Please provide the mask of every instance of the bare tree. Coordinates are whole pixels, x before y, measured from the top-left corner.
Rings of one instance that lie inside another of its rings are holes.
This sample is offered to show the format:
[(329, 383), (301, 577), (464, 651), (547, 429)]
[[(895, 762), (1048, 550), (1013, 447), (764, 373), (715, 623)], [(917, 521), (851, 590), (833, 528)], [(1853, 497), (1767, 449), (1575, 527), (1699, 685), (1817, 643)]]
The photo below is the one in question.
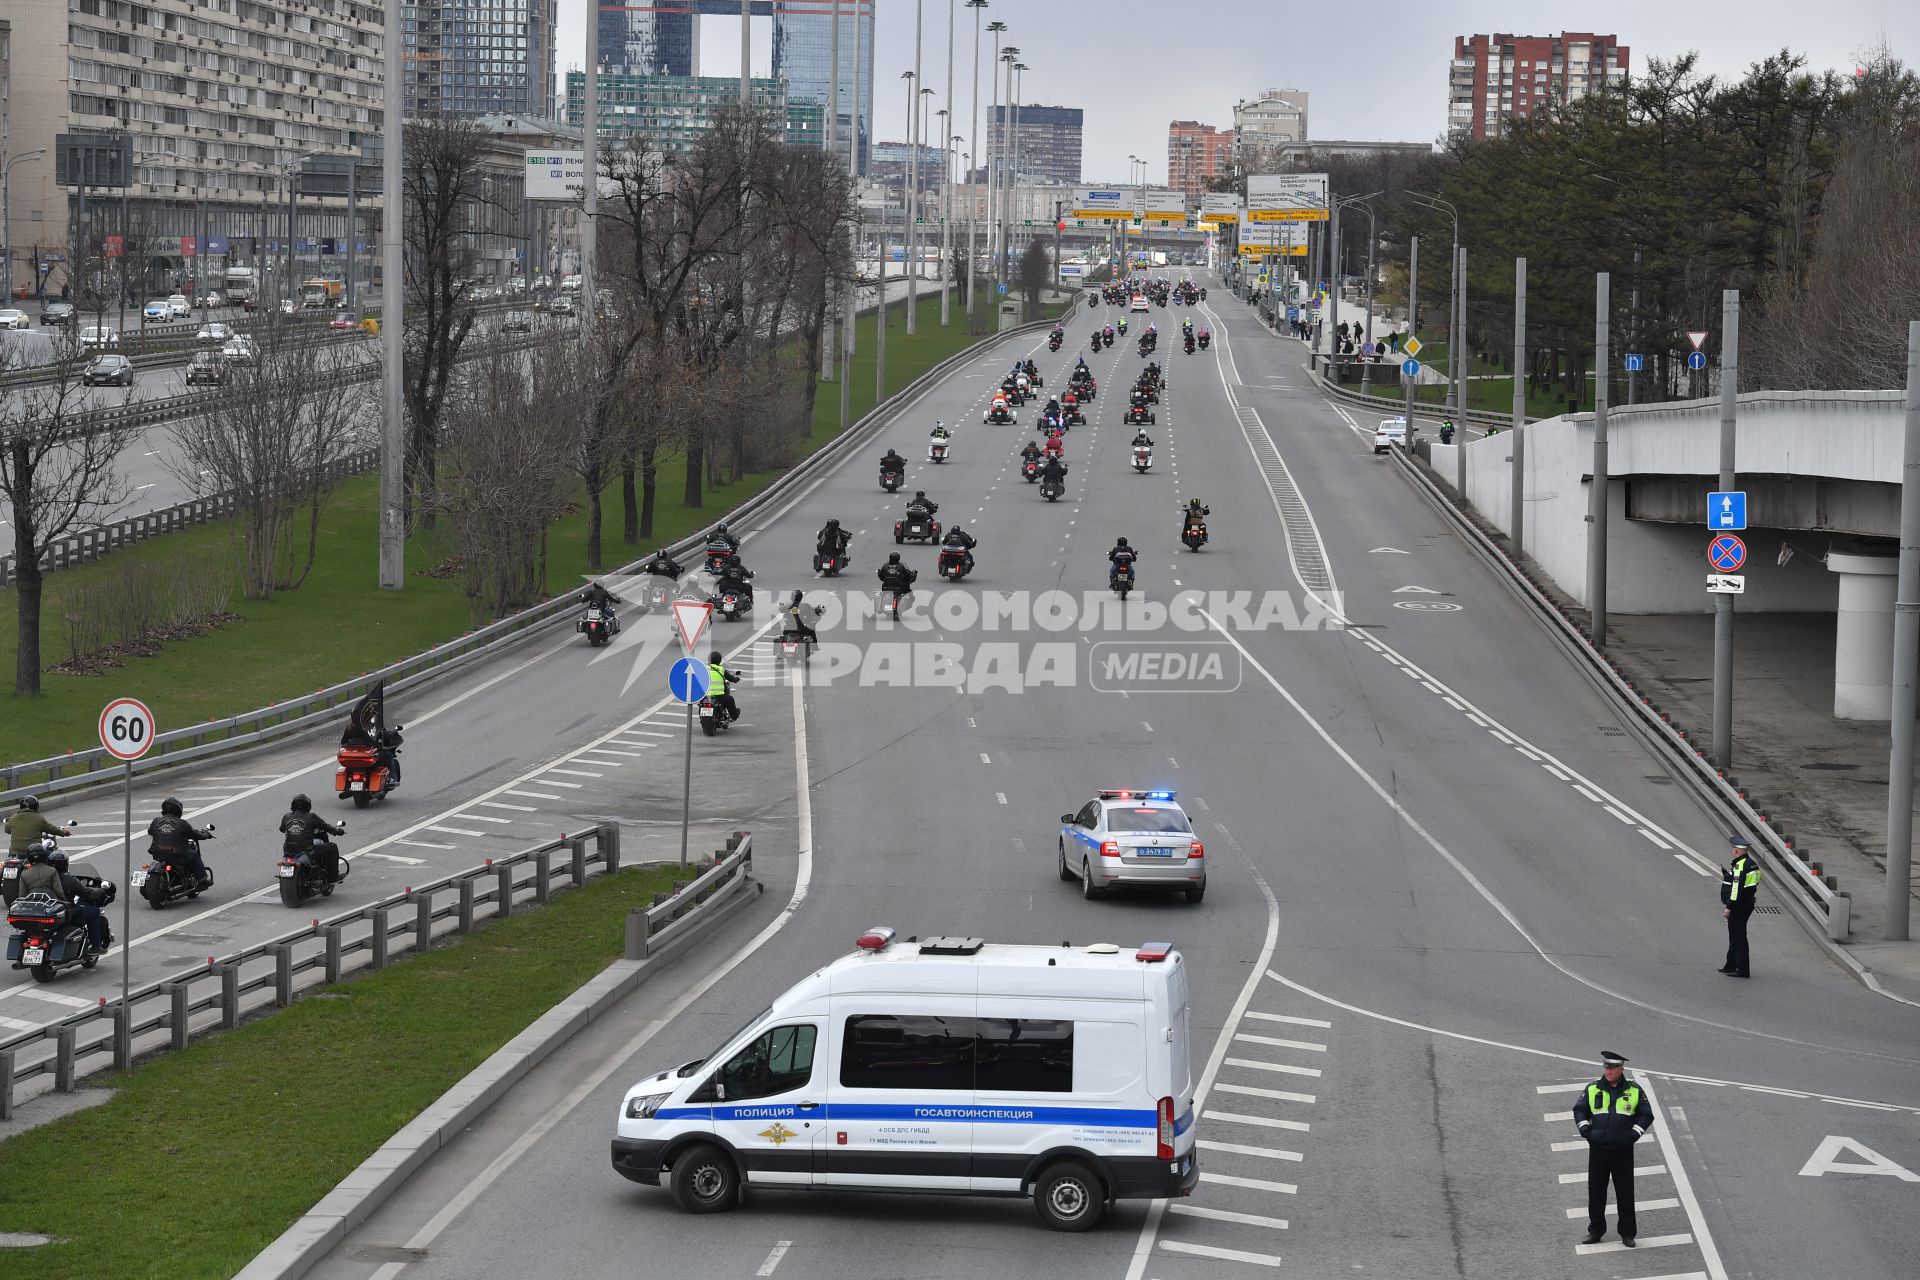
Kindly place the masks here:
[(338, 464), (351, 447), (367, 408), (365, 384), (353, 378), (357, 362), (348, 345), (319, 343), (304, 338), (294, 322), (277, 316), (255, 333), (260, 342), (254, 364), (229, 367), (228, 383), (203, 415), (181, 421), (171, 429), (179, 450), (170, 462), (175, 474), (199, 493), (230, 493), (235, 503), (230, 528), (243, 594), (259, 601), (301, 585), (315, 561), (320, 513), (338, 478)]
[[(115, 469), (116, 460), (136, 431), (94, 418), (82, 377), (87, 357), (64, 332), (54, 338), (53, 360), (41, 368), (40, 376), (0, 402), (0, 493), (10, 507), (14, 532), (17, 620), (16, 696), (36, 696), (41, 690), (41, 613), (45, 581), (41, 559), (48, 544), (111, 513), (125, 499), (125, 483)], [(21, 344), (8, 343), (0, 349), (0, 371), (23, 363)]]

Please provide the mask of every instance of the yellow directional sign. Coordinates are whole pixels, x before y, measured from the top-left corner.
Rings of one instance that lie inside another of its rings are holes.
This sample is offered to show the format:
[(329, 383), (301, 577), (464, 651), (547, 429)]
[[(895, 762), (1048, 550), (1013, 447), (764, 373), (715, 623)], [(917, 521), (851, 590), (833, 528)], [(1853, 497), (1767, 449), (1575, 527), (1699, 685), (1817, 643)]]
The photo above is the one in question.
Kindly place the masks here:
[(1200, 214), (1199, 220), (1204, 223), (1211, 223), (1232, 224), (1238, 222), (1238, 212), (1204, 212)]
[(1410, 338), (1403, 346), (1403, 350), (1408, 357), (1416, 357), (1425, 346), (1416, 338)]
[(1250, 209), (1247, 213), (1247, 220), (1254, 223), (1328, 220), (1330, 214), (1324, 209), (1302, 208), (1290, 208), (1288, 209)]
[(1125, 221), (1130, 219), (1131, 215), (1123, 211), (1116, 211), (1109, 209), (1078, 209), (1070, 212), (1070, 216), (1079, 219), (1105, 222), (1110, 221)]

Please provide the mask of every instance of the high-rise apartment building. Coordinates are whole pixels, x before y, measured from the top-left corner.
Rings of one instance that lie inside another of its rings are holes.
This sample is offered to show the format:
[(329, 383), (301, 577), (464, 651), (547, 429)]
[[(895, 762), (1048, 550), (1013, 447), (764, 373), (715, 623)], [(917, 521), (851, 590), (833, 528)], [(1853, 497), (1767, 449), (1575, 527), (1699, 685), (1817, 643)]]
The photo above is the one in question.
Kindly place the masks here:
[[(984, 168), (989, 158), (1002, 157), (997, 163), (1017, 163), (1017, 175), (1024, 180), (1077, 184), (1081, 177), (1084, 113), (1083, 109), (1025, 104), (1013, 107), (1003, 103), (988, 111), (987, 156), (977, 158), (977, 167)], [(1009, 122), (1012, 126), (1014, 156), (1004, 159), (1001, 140)]]
[[(870, 145), (873, 92), (874, 11), (877, 0), (751, 0), (750, 15), (772, 20), (772, 77), (786, 81), (789, 103), (812, 102), (824, 113), (834, 77), (833, 32), (835, 8), (839, 9), (839, 139), (857, 127), (853, 119), (855, 86), (860, 87), (862, 112), (857, 128), (860, 142), (860, 171), (866, 172)], [(739, 0), (652, 0), (652, 4), (599, 10), (598, 47), (603, 67), (640, 74), (687, 78), (697, 77), (700, 70), (700, 16), (740, 16)], [(855, 66), (856, 21), (859, 25), (860, 64)]]
[(1308, 135), (1308, 92), (1291, 89), (1270, 89), (1254, 98), (1241, 101), (1234, 106), (1233, 160), (1244, 170), (1249, 158), (1261, 154), (1262, 149), (1280, 143), (1305, 141)]
[[(717, 113), (738, 105), (740, 84), (736, 77), (680, 77), (603, 70), (598, 77), (599, 125), (602, 137), (642, 136), (668, 151), (690, 150), (710, 128)], [(756, 111), (772, 112), (786, 119), (785, 139), (790, 145), (820, 147), (825, 113), (812, 100), (790, 101), (784, 80), (757, 77), (750, 80), (750, 102)], [(585, 85), (583, 72), (568, 72), (566, 122), (577, 126), (584, 122)]]
[(1617, 36), (1570, 32), (1543, 37), (1500, 34), (1457, 37), (1449, 74), (1448, 136), (1481, 140), (1503, 136), (1507, 120), (1562, 106), (1589, 94), (1624, 84), (1628, 76), (1630, 48), (1619, 44)]
[(468, 117), (498, 114), (548, 115), (555, 92), (555, 28), (557, 0), (414, 0), (404, 6), (406, 53), (404, 109), (408, 117), (442, 113)]
[(1169, 126), (1167, 162), (1168, 186), (1185, 194), (1193, 202), (1207, 190), (1209, 181), (1225, 173), (1231, 165), (1233, 131), (1220, 129), (1193, 121), (1172, 121)]

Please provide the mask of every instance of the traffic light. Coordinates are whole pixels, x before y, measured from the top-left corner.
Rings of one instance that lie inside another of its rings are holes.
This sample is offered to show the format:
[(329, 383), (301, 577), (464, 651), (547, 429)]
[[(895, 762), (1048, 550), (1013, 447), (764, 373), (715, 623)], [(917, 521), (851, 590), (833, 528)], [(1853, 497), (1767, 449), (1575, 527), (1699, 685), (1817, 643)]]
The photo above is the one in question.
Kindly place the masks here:
[(1056, 221), (1056, 231), (1064, 232), (1066, 229), (1066, 223), (1064, 220)]

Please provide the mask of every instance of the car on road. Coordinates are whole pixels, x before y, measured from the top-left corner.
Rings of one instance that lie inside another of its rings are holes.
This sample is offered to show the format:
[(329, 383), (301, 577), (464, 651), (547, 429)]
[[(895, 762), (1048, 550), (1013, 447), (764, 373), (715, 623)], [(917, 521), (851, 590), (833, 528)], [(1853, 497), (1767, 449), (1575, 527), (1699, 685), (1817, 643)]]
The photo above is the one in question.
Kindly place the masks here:
[(552, 301), (550, 308), (552, 315), (571, 316), (575, 314), (575, 304), (571, 297), (563, 294)]
[(129, 358), (117, 354), (105, 354), (94, 357), (83, 371), (83, 386), (111, 385), (134, 386), (135, 367)]
[(145, 320), (165, 321), (172, 318), (171, 308), (166, 298), (148, 300), (144, 305), (142, 315)]
[(43, 326), (71, 324), (75, 322), (78, 314), (74, 304), (64, 301), (52, 301), (44, 305), (41, 316), (41, 322)]
[(188, 298), (183, 294), (172, 294), (166, 300), (172, 318), (186, 318), (190, 313), (191, 308)]
[(119, 346), (119, 331), (112, 326), (98, 325), (90, 325), (81, 328), (79, 336), (80, 346), (87, 348), (104, 348)]
[(1375, 431), (1373, 450), (1375, 454), (1387, 453), (1395, 444), (1404, 448), (1407, 442), (1407, 419), (1403, 416), (1380, 420)]
[(1140, 294), (1134, 294), (1131, 299), (1130, 310), (1136, 312), (1145, 312), (1149, 310), (1149, 305), (1145, 296)]
[(31, 321), (26, 312), (17, 308), (0, 309), (0, 328), (19, 330), (31, 328)]
[(279, 314), (290, 316), (297, 315), (300, 310), (298, 302), (293, 299), (282, 299), (278, 306)]
[(1172, 790), (1102, 788), (1075, 813), (1064, 814), (1057, 849), (1059, 877), (1064, 881), (1080, 881), (1084, 898), (1094, 898), (1115, 885), (1137, 885), (1181, 890), (1189, 903), (1200, 903), (1207, 887), (1204, 847)]
[(204, 309), (212, 309), (224, 305), (221, 295), (217, 290), (210, 290), (197, 298), (197, 304)]
[(501, 328), (503, 332), (531, 332), (534, 326), (532, 315), (523, 311), (518, 311), (507, 314), (501, 322)]
[(247, 334), (233, 333), (221, 348), (220, 354), (229, 365), (254, 365), (257, 361), (257, 349), (253, 339)]
[(209, 351), (196, 352), (187, 369), (186, 382), (189, 386), (205, 384), (216, 386), (223, 386), (228, 376), (227, 362), (220, 353)]
[(328, 326), (329, 330), (342, 331), (350, 330), (358, 325), (358, 319), (353, 313), (339, 312), (329, 319)]
[(218, 322), (209, 322), (202, 326), (197, 335), (197, 339), (200, 343), (217, 346), (225, 343), (232, 335), (232, 331), (226, 324)]

